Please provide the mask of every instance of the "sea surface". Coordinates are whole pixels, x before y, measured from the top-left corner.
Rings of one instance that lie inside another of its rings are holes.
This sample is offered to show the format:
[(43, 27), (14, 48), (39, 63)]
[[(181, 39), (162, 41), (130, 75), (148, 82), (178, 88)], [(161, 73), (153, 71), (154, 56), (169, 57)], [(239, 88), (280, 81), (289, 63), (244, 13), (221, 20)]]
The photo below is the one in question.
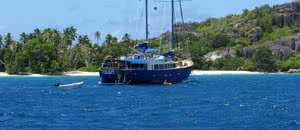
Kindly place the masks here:
[[(0, 77), (0, 129), (91, 129), (182, 129), (186, 130), (191, 129), (300, 129), (300, 75), (296, 74), (271, 74), (267, 75), (231, 75), (209, 76), (191, 76), (188, 80), (183, 83), (174, 85), (150, 85), (130, 86), (122, 85), (107, 86), (97, 85), (99, 78), (95, 77), (24, 77), (20, 76), (10, 77)], [(70, 83), (84, 81), (86, 83), (80, 87), (64, 88), (58, 88), (54, 86), (57, 83)]]

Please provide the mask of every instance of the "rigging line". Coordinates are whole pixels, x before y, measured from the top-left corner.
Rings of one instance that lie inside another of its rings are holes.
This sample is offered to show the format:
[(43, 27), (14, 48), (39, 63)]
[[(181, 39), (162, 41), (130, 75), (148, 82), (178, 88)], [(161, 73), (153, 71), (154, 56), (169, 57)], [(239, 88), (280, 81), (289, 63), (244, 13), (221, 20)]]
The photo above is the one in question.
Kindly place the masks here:
[(136, 18), (137, 19), (134, 18), (136, 26), (135, 29), (135, 34), (133, 35), (136, 35), (136, 43), (134, 44), (137, 44), (138, 35), (137, 37), (138, 33), (137, 34), (138, 30), (138, 23), (139, 9), (139, 5), (136, 9), (136, 16), (135, 14)]
[[(137, 13), (136, 17), (137, 16), (136, 20), (137, 30), (137, 34), (136, 44), (138, 44), (137, 42), (139, 42), (138, 38), (139, 39), (143, 38), (143, 33), (139, 33), (143, 31), (143, 25), (144, 27), (143, 22), (143, 12), (144, 14), (142, 5), (139, 5), (137, 9)], [(145, 3), (142, 3), (140, 0), (139, 4), (143, 4)]]
[[(182, 24), (182, 28), (184, 29), (182, 29), (184, 37), (184, 42), (186, 40), (186, 36), (184, 32), (185, 26), (183, 14), (182, 5), (182, 0), (179, 0), (178, 4), (179, 3), (180, 12)], [(181, 48), (181, 44), (179, 43), (178, 47), (179, 45), (179, 48)]]
[[(180, 11), (181, 13), (180, 12), (181, 16), (182, 24), (184, 30), (188, 30), (185, 24), (183, 11), (182, 4), (182, 0), (179, 0)], [(188, 52), (191, 52), (189, 50), (189, 46), (187, 38), (187, 34), (183, 31), (184, 36), (184, 40), (183, 44), (185, 41), (186, 45), (185, 47), (186, 47)], [(187, 54), (190, 56), (190, 53)]]
[[(174, 28), (174, 43), (173, 47), (174, 47), (173, 49), (175, 49), (175, 44), (176, 40), (178, 37), (177, 34), (178, 34), (180, 33), (178, 30), (178, 33), (177, 31), (179, 27), (179, 24), (177, 22), (176, 15), (178, 15), (175, 11), (175, 4), (174, 7), (174, 26), (173, 24)], [(177, 44), (177, 48), (178, 47), (180, 43), (179, 42), (178, 40), (176, 46)], [(176, 35), (176, 31), (177, 33)]]
[[(161, 26), (161, 30), (160, 34), (161, 32), (160, 39), (160, 44), (159, 48), (161, 53), (163, 53), (163, 50), (162, 43), (164, 36), (164, 31), (166, 26), (167, 28), (167, 26), (166, 22), (164, 22), (160, 25), (163, 25)], [(162, 15), (163, 17), (162, 21), (166, 21), (166, 18), (167, 14), (166, 16), (167, 12), (166, 14), (167, 10), (165, 3), (164, 3), (162, 7)]]
[[(161, 32), (162, 34), (160, 34), (160, 42), (159, 49), (162, 54), (162, 43), (163, 35), (164, 26), (161, 26)], [(166, 10), (164, 9), (166, 9), (164, 4), (163, 3), (162, 10), (162, 14), (163, 18), (165, 18), (165, 14), (164, 14)], [(164, 21), (164, 20), (163, 19), (163, 21)]]
[(172, 37), (171, 36), (172, 44), (172, 49), (174, 49), (174, 43), (175, 45), (174, 40), (175, 40), (174, 33), (175, 29), (174, 31), (174, 13), (175, 15), (174, 10), (174, 0), (171, 0), (172, 12), (172, 19), (171, 17), (172, 21), (172, 35), (171, 33)]
[(149, 27), (148, 29), (149, 25), (148, 20), (148, 0), (145, 0), (145, 4), (146, 8), (145, 10), (146, 14), (146, 40), (148, 43), (148, 36), (149, 30), (148, 32)]

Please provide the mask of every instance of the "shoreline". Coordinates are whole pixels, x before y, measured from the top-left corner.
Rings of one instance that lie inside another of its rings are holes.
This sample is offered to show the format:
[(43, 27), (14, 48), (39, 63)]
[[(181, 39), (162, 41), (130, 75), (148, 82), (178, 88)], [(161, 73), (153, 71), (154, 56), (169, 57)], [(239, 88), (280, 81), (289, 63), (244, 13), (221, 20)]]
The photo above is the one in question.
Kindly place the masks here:
[[(192, 76), (203, 75), (254, 75), (271, 74), (296, 74), (294, 73), (284, 73), (280, 72), (276, 73), (268, 73), (260, 72), (242, 71), (231, 71), (207, 70), (193, 70), (191, 73)], [(74, 71), (70, 72), (63, 72), (55, 74), (33, 74), (19, 75), (15, 74), (11, 75), (5, 72), (0, 72), (0, 77), (15, 76), (27, 76), (36, 77), (53, 76), (68, 76), (72, 77), (95, 76), (99, 76), (99, 72), (87, 72)]]
[(53, 74), (22, 74), (24, 75), (20, 74), (21, 75), (15, 74), (9, 74), (5, 72), (0, 72), (0, 77), (9, 76), (26, 76), (37, 77), (52, 76), (67, 76), (74, 77), (89, 76), (99, 76), (99, 72), (83, 72), (77, 71), (73, 71), (71, 72), (64, 72)]
[(229, 71), (213, 70), (203, 70), (205, 71), (199, 70), (193, 70), (191, 74), (192, 75), (251, 75), (264, 74), (268, 74), (263, 72), (259, 72), (243, 71)]

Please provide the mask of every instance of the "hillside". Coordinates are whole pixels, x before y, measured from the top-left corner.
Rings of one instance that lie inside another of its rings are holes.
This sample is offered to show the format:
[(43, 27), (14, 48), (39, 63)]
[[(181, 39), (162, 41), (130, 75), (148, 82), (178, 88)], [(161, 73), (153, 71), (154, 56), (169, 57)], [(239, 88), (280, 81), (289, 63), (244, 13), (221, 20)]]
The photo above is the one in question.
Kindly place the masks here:
[[(290, 69), (299, 69), (300, 65), (300, 54), (298, 54), (300, 50), (300, 3), (296, 2), (282, 4), (271, 7), (266, 5), (250, 10), (245, 9), (242, 14), (236, 15), (231, 15), (221, 18), (210, 18), (205, 21), (198, 23), (190, 23), (185, 27), (189, 32), (188, 38), (189, 40), (190, 50), (197, 69), (212, 70), (238, 70), (273, 71), (286, 71)], [(176, 36), (182, 39), (183, 35), (178, 33)], [(182, 27), (177, 27), (177, 31), (182, 32)]]
[[(300, 66), (300, 3), (295, 2), (270, 7), (266, 5), (250, 10), (245, 9), (242, 14), (231, 15), (221, 18), (210, 18), (202, 22), (183, 24), (178, 23), (175, 25), (176, 35), (176, 58), (192, 58), (195, 64), (193, 69), (210, 70), (244, 70), (268, 72), (285, 71), (294, 70), (299, 72)], [(74, 27), (67, 27), (61, 32), (56, 29), (49, 28), (42, 30), (36, 29), (31, 33), (22, 33), (19, 40), (14, 39), (10, 33), (4, 36), (0, 36), (0, 72), (5, 71), (12, 74), (35, 73), (50, 73), (63, 72), (75, 70), (92, 71), (98, 71), (100, 65), (107, 56), (116, 57), (127, 55), (136, 52), (130, 49), (144, 40), (134, 40), (126, 33), (121, 40), (109, 34), (105, 37), (104, 43), (93, 43), (91, 39), (86, 35), (80, 35)], [(160, 48), (162, 53), (168, 51), (170, 40), (170, 33), (166, 32), (159, 37), (150, 39), (149, 43), (151, 48)], [(96, 31), (95, 36), (97, 42), (101, 37), (101, 33)]]

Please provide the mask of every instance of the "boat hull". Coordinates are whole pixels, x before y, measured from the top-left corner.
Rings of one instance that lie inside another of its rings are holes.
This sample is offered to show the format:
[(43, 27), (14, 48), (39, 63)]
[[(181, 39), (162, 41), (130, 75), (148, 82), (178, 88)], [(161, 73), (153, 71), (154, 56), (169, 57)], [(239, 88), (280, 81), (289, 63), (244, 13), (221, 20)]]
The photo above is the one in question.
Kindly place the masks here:
[(176, 83), (180, 83), (184, 80), (188, 79), (191, 73), (192, 69), (192, 67), (186, 67), (184, 68), (180, 68), (165, 70), (108, 70), (100, 71), (101, 83), (105, 84), (109, 84), (113, 83), (120, 84), (120, 83), (125, 84), (162, 84), (165, 82), (172, 83), (172, 84)]

